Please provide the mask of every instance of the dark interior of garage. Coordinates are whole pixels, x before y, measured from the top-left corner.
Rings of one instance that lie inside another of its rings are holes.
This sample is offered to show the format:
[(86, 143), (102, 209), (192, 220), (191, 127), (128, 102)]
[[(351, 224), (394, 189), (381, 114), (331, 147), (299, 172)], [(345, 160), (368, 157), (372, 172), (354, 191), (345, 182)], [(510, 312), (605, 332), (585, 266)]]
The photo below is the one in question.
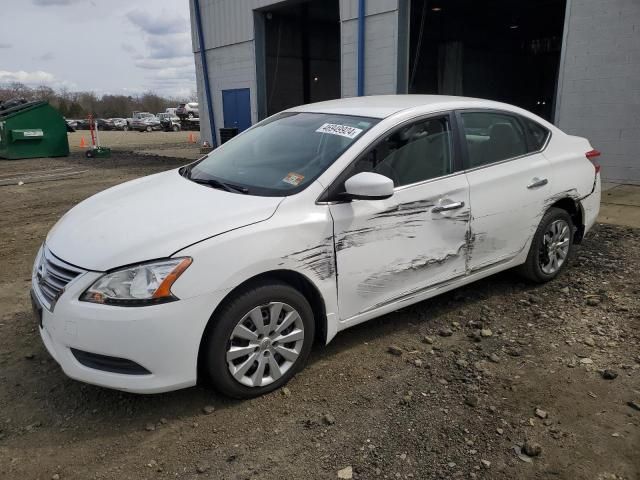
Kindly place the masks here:
[(552, 119), (562, 43), (566, 0), (489, 0), (480, 2), (476, 0), (410, 0), (410, 41), (408, 83), (409, 93), (430, 93), (471, 96), (502, 101), (520, 106), (548, 119)]
[(264, 79), (266, 86), (264, 90), (267, 116), (297, 105), (340, 97), (340, 41), (339, 0), (313, 0), (288, 2), (277, 8), (271, 8), (261, 12), (264, 36)]

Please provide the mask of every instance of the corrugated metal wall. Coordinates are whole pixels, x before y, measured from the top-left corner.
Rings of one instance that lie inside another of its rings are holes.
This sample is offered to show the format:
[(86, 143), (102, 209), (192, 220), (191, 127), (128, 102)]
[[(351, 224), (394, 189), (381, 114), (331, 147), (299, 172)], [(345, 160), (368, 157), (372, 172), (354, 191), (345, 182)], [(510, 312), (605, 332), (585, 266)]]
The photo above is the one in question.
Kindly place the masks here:
[[(247, 87), (251, 89), (252, 121), (258, 121), (256, 67), (254, 34), (254, 10), (283, 2), (270, 0), (200, 0), (203, 34), (209, 70), (209, 78), (213, 94), (215, 123), (217, 128), (223, 127), (222, 97), (221, 90)], [(367, 0), (366, 16), (365, 94), (388, 94), (397, 92), (398, 14), (398, 2), (404, 0)], [(340, 0), (341, 36), (341, 72), (342, 96), (352, 96), (356, 94), (356, 68), (358, 0)], [(190, 0), (193, 50), (196, 58), (196, 74), (200, 109), (202, 138), (210, 141), (211, 136), (203, 92), (202, 68), (200, 63), (199, 44), (193, 11), (193, 0)]]
[(609, 0), (605, 2), (589, 0), (568, 0), (567, 32), (559, 85), (556, 115), (556, 123), (568, 133), (586, 137), (604, 154), (599, 159), (603, 167), (602, 174), (605, 180), (626, 183), (640, 184), (640, 163), (637, 159), (640, 148), (640, 0)]

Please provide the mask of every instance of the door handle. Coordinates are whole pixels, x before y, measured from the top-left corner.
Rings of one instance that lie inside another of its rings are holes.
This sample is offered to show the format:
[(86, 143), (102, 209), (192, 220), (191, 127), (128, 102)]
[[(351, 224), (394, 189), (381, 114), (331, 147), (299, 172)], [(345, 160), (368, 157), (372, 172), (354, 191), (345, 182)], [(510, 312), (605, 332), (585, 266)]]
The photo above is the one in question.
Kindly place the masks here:
[(531, 181), (533, 182), (526, 186), (529, 189), (537, 188), (546, 185), (549, 181), (545, 178), (539, 179), (541, 178), (536, 177)]
[(453, 203), (448, 203), (434, 207), (432, 210), (433, 213), (437, 213), (454, 210), (464, 207), (465, 203), (463, 202), (451, 202)]

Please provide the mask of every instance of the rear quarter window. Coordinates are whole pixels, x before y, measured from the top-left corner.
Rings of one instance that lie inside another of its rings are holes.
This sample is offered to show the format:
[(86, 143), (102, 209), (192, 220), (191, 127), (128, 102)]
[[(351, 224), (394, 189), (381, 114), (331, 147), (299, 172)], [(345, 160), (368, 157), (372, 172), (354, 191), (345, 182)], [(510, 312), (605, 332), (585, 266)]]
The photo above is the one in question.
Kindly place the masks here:
[(528, 147), (529, 152), (534, 152), (542, 149), (544, 146), (550, 134), (549, 130), (532, 120), (527, 118), (521, 117), (521, 120), (524, 126), (528, 138), (529, 148)]

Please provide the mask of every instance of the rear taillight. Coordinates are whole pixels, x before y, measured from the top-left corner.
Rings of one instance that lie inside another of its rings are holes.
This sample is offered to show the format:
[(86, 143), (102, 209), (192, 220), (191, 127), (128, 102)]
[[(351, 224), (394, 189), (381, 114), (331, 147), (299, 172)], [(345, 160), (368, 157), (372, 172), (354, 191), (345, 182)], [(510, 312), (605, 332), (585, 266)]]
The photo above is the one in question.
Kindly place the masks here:
[(597, 157), (601, 156), (601, 152), (597, 150), (593, 149), (585, 154), (586, 158), (592, 163), (595, 169), (595, 173), (598, 174), (601, 170), (601, 166), (597, 161)]

